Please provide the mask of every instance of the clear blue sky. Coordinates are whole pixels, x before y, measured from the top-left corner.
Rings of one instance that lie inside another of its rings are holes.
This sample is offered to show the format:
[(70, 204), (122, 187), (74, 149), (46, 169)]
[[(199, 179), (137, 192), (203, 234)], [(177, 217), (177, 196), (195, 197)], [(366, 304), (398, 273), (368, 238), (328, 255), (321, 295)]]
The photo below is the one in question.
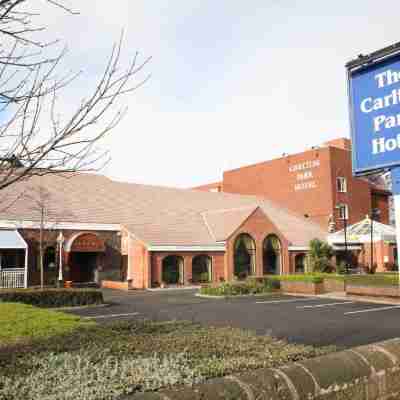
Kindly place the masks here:
[(70, 4), (81, 11), (81, 16), (71, 17), (48, 8), (43, 15), (50, 24), (49, 29), (69, 45), (68, 65), (73, 69), (84, 69), (84, 79), (77, 82), (63, 100), (67, 109), (90, 89), (89, 85), (103, 66), (112, 42), (117, 39), (121, 29), (125, 28), (125, 57), (131, 56), (138, 49), (143, 57), (152, 55), (153, 59), (146, 72), (153, 74), (151, 80), (134, 95), (127, 98), (129, 113), (104, 144), (111, 150), (112, 161), (103, 172), (116, 179), (142, 183), (186, 187), (221, 179), (223, 170), (277, 157), (284, 153), (298, 152), (332, 138), (349, 135), (346, 89), (345, 63), (359, 54), (370, 52), (400, 40), (399, 26), (400, 2), (390, 0), (382, 2), (367, 0), (306, 1), (272, 0), (234, 1), (230, 0), (144, 1), (115, 0), (111, 2), (69, 0)]

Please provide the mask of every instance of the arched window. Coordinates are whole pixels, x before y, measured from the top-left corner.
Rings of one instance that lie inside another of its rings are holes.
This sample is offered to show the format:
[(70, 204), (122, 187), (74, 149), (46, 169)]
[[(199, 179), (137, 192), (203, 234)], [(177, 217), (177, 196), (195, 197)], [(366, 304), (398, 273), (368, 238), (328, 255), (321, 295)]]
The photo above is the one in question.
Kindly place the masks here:
[(303, 273), (305, 272), (306, 256), (303, 252), (302, 254), (297, 254), (295, 257), (295, 272), (298, 273)]
[(256, 248), (254, 239), (248, 234), (242, 232), (236, 239), (234, 247), (234, 275), (239, 279), (245, 279), (249, 275), (255, 273), (255, 262)]
[(281, 273), (282, 267), (281, 243), (279, 238), (275, 235), (268, 235), (265, 239), (263, 245), (263, 274), (266, 275), (271, 274), (278, 275)]
[(192, 263), (192, 279), (193, 283), (204, 283), (212, 281), (212, 269), (211, 271), (212, 262), (211, 258), (207, 255), (198, 255), (193, 258)]
[(56, 267), (56, 258), (57, 260), (56, 253), (56, 248), (52, 246), (50, 246), (45, 249), (45, 250), (43, 258), (43, 264), (45, 269), (55, 269)]
[(182, 256), (171, 255), (164, 258), (162, 262), (162, 281), (167, 284), (172, 284), (172, 285), (176, 284), (183, 283), (184, 269), (183, 271), (184, 265), (184, 261)]

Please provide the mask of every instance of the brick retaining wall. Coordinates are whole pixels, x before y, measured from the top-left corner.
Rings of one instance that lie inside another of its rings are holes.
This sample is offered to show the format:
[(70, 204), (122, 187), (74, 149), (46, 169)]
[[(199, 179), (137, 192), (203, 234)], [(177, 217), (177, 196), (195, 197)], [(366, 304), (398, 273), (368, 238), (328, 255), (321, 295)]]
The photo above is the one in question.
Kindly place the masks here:
[(324, 281), (324, 291), (327, 292), (344, 292), (345, 290), (345, 282), (340, 280), (325, 278)]
[(282, 292), (287, 293), (298, 293), (315, 295), (318, 294), (322, 294), (324, 291), (324, 287), (323, 283), (302, 282), (300, 281), (287, 281), (281, 280), (280, 284)]
[(292, 364), (276, 369), (262, 369), (251, 372), (210, 380), (203, 384), (192, 387), (183, 387), (173, 390), (167, 390), (156, 393), (142, 393), (122, 398), (128, 400), (228, 400), (361, 400), (394, 400), (400, 398), (400, 339), (395, 339), (386, 342), (365, 346), (312, 359)]
[(103, 280), (101, 283), (101, 287), (104, 288), (116, 289), (121, 290), (129, 290), (130, 288), (130, 282), (124, 281), (125, 282), (117, 281), (113, 281)]
[(371, 286), (363, 285), (365, 286), (358, 285), (354, 285), (348, 284), (346, 287), (346, 293), (349, 295), (358, 295), (378, 297), (400, 297), (400, 289), (396, 286)]

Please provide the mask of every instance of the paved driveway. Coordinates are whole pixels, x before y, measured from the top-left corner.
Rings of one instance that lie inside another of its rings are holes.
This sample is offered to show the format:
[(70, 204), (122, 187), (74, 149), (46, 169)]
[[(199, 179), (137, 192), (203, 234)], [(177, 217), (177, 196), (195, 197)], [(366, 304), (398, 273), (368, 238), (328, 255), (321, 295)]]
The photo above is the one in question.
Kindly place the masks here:
[(108, 307), (77, 310), (73, 312), (82, 316), (93, 318), (100, 323), (108, 323), (115, 320), (134, 319), (172, 320), (173, 319), (188, 320), (214, 326), (229, 326), (249, 329), (261, 334), (269, 334), (279, 338), (284, 338), (292, 342), (317, 345), (325, 345), (334, 344), (342, 348), (366, 344), (400, 336), (400, 306), (354, 302), (349, 300), (338, 300), (309, 297), (299, 297), (279, 295), (229, 299), (208, 299), (196, 297), (194, 291), (136, 292), (125, 292), (110, 290), (104, 290), (105, 301), (112, 304)]

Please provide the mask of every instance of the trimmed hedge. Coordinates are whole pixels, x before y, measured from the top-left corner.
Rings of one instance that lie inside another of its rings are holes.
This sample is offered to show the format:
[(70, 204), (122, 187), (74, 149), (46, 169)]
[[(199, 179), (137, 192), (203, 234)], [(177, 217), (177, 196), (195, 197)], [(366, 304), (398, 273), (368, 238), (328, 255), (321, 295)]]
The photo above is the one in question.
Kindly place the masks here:
[(265, 278), (267, 279), (271, 279), (281, 281), (298, 282), (313, 283), (317, 284), (318, 283), (322, 283), (324, 279), (324, 278), (318, 275), (309, 275), (306, 274), (302, 275), (288, 275), (272, 276)]
[(323, 283), (324, 279), (335, 280), (342, 282), (347, 278), (342, 275), (323, 273), (316, 273), (314, 274), (270, 275), (255, 277), (248, 277), (246, 280), (232, 283), (223, 283), (216, 287), (209, 286), (201, 288), (200, 292), (201, 294), (217, 296), (230, 296), (268, 293), (274, 290), (279, 290), (281, 286), (280, 283), (284, 281), (289, 282), (300, 282), (318, 284)]
[(269, 281), (260, 282), (253, 280), (248, 279), (247, 281), (234, 283), (224, 283), (216, 287), (209, 286), (207, 287), (203, 287), (200, 289), (200, 293), (205, 295), (220, 296), (227, 296), (248, 295), (266, 293), (270, 293), (274, 288), (273, 282)]
[(268, 276), (248, 278), (251, 282), (253, 280), (257, 282), (271, 285), (276, 288), (280, 288), (279, 282), (284, 281), (296, 282), (317, 283), (323, 283), (324, 277), (320, 275), (308, 274), (296, 275), (269, 275)]
[(350, 285), (369, 286), (399, 286), (399, 278), (398, 274), (369, 274), (365, 275), (359, 275), (347, 276), (346, 283)]
[(0, 290), (0, 302), (19, 303), (29, 304), (34, 306), (48, 308), (67, 307), (101, 304), (103, 303), (103, 295), (101, 291), (92, 289), (22, 289), (17, 289), (13, 290)]

